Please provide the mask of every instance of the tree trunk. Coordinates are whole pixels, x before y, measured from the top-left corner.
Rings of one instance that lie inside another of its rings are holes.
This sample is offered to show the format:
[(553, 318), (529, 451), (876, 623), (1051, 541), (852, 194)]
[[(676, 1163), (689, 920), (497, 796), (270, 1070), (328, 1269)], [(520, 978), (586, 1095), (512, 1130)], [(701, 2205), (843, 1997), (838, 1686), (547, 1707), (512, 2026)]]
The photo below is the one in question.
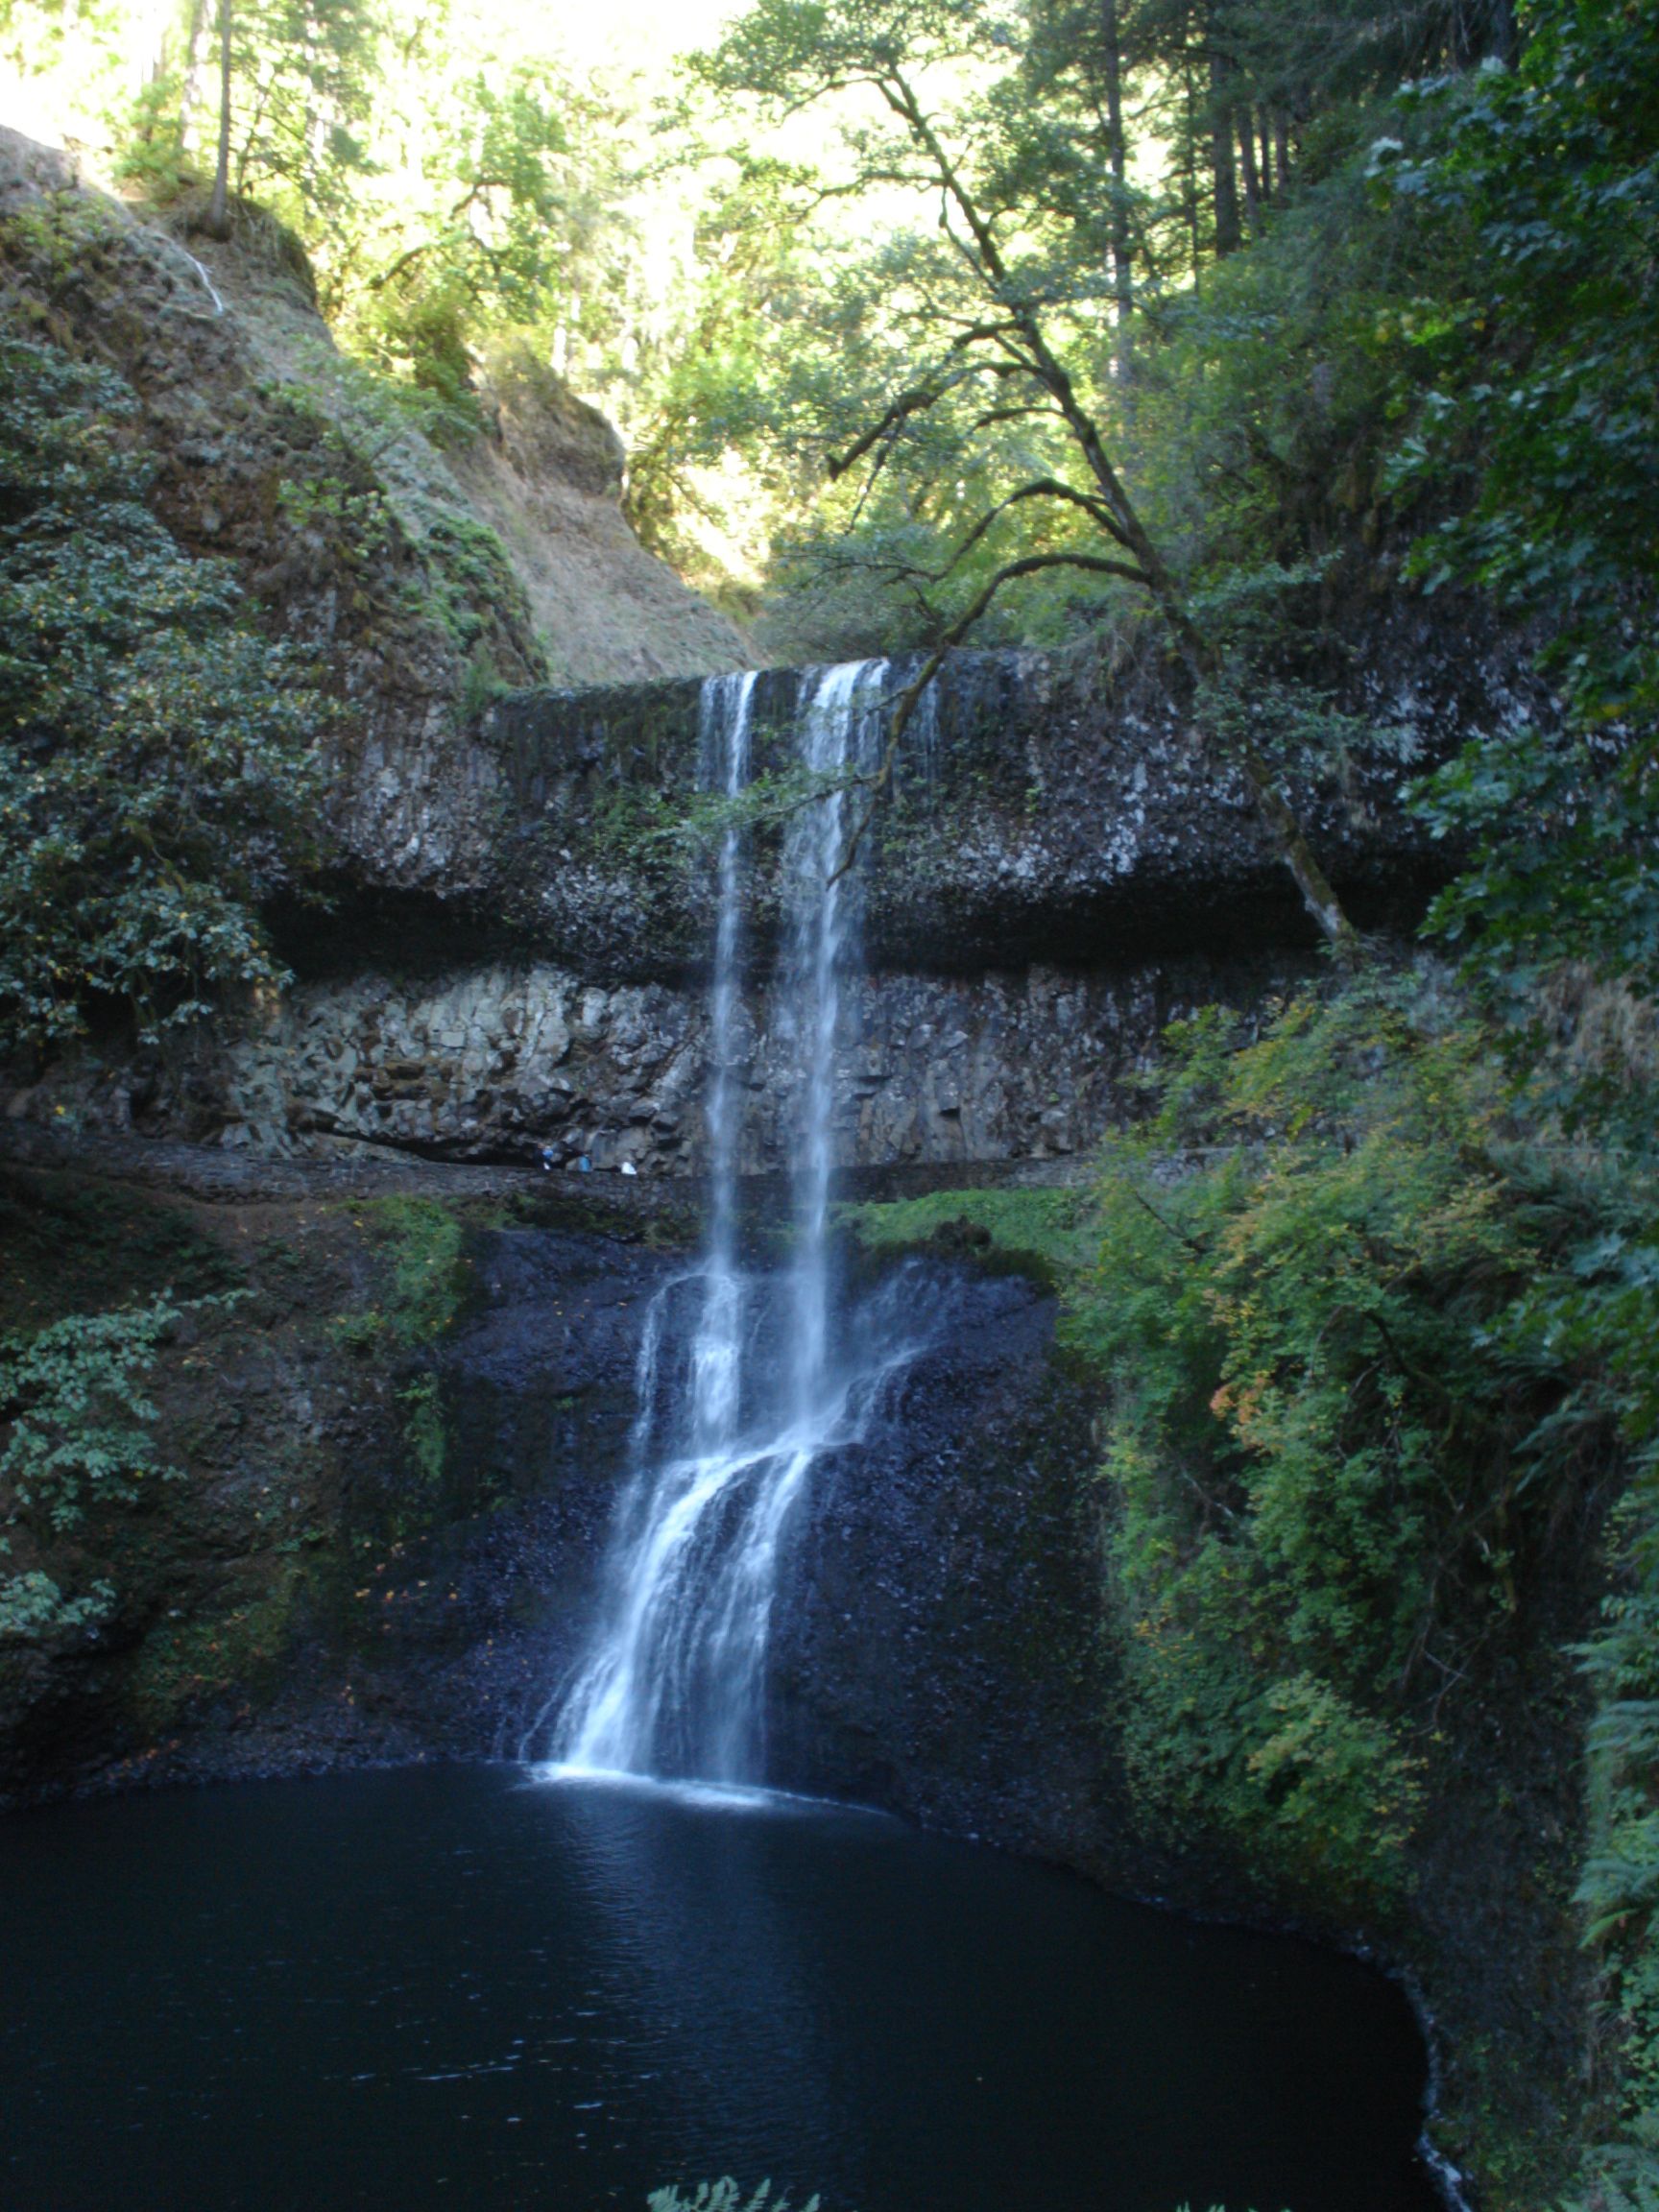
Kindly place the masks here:
[(204, 228), (209, 236), (221, 240), (229, 238), (228, 184), (231, 121), (231, 87), (232, 66), (231, 44), (231, 0), (219, 0), (220, 65), (221, 84), (218, 144), (214, 181)]
[(1118, 0), (1101, 0), (1101, 22), (1109, 142), (1109, 159), (1113, 182), (1113, 203), (1110, 233), (1117, 325), (1121, 338), (1126, 331), (1133, 303), (1133, 282), (1127, 179), (1127, 153), (1123, 118), (1122, 60)]
[(1258, 174), (1256, 159), (1254, 118), (1250, 107), (1238, 109), (1238, 130), (1245, 208), (1249, 230), (1252, 236), (1260, 235), (1263, 196)]
[(1215, 251), (1218, 258), (1237, 251), (1241, 242), (1238, 187), (1233, 150), (1232, 102), (1228, 94), (1229, 66), (1219, 56), (1211, 60), (1211, 132)]
[(1190, 63), (1184, 71), (1187, 125), (1186, 161), (1183, 181), (1184, 211), (1188, 227), (1194, 286), (1199, 285), (1201, 250), (1198, 175), (1198, 139), (1195, 94), (1191, 68)]
[(194, 151), (197, 141), (195, 117), (204, 96), (203, 79), (205, 63), (204, 45), (207, 26), (205, 0), (192, 0), (185, 46), (179, 116), (180, 142), (187, 152)]
[(1284, 204), (1287, 199), (1290, 170), (1289, 122), (1288, 115), (1282, 110), (1274, 118), (1276, 160), (1276, 192), (1278, 204)]

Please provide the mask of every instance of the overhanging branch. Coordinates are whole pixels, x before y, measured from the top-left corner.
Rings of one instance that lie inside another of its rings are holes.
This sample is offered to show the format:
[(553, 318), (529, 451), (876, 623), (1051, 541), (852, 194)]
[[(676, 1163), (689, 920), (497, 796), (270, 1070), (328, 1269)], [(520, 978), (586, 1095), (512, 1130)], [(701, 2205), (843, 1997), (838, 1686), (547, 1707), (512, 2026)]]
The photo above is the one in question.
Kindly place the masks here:
[(916, 677), (896, 697), (880, 761), (873, 775), (860, 781), (868, 795), (866, 805), (849, 835), (841, 858), (830, 880), (838, 882), (853, 867), (884, 791), (890, 785), (902, 739), (928, 685), (935, 679), (947, 656), (985, 614), (1002, 587), (1022, 577), (1062, 567), (1108, 575), (1144, 587), (1148, 579), (1140, 569), (1120, 561), (1081, 552), (1031, 554), (1004, 565), (989, 581), (930, 654)]

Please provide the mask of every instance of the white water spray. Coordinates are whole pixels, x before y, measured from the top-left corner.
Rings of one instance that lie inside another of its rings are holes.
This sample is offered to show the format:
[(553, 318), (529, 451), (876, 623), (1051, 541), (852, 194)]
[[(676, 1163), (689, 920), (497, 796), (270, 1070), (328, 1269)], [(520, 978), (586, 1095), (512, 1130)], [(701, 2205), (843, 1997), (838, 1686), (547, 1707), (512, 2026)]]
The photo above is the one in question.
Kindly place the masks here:
[[(555, 1722), (554, 1758), (565, 1772), (615, 1772), (740, 1783), (763, 1780), (765, 1674), (781, 1538), (806, 1478), (821, 1454), (856, 1440), (886, 1379), (910, 1358), (908, 1342), (837, 1366), (830, 1342), (830, 1192), (834, 1163), (834, 1061), (843, 972), (856, 937), (857, 881), (844, 870), (848, 775), (865, 761), (878, 738), (886, 663), (835, 666), (805, 678), (800, 721), (804, 765), (824, 781), (824, 793), (797, 813), (785, 842), (784, 870), (793, 924), (782, 983), (799, 1054), (801, 1108), (795, 1184), (798, 1240), (783, 1310), (766, 1310), (772, 1285), (743, 1276), (737, 1262), (736, 1182), (740, 1143), (742, 979), (741, 830), (730, 825), (720, 844), (707, 1108), (713, 1189), (706, 1256), (701, 1270), (663, 1288), (649, 1314), (639, 1358), (636, 1472), (613, 1532), (605, 1615)], [(710, 679), (702, 695), (705, 778), (732, 798), (747, 782), (754, 676)], [(689, 1293), (699, 1300), (684, 1375), (661, 1375), (661, 1349), (672, 1304)]]

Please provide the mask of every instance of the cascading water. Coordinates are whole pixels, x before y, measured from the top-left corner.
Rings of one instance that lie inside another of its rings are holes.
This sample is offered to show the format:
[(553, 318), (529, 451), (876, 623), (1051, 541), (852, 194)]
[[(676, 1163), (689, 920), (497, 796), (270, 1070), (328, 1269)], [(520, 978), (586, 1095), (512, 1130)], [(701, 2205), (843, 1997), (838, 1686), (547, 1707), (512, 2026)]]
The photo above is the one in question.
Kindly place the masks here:
[[(665, 1287), (647, 1318), (639, 1358), (636, 1471), (613, 1534), (605, 1617), (555, 1721), (553, 1755), (562, 1769), (753, 1783), (762, 1779), (765, 1671), (781, 1535), (811, 1466), (823, 1453), (855, 1439), (887, 1377), (910, 1356), (893, 1343), (837, 1361), (831, 1345), (829, 1210), (834, 1157), (834, 1060), (843, 974), (856, 939), (857, 878), (844, 868), (848, 773), (865, 761), (879, 731), (886, 662), (836, 665), (806, 677), (798, 720), (804, 767), (824, 781), (824, 792), (796, 813), (785, 842), (784, 875), (793, 924), (783, 977), (787, 1020), (798, 1046), (801, 1100), (795, 1173), (796, 1248), (781, 1310), (774, 1283), (743, 1275), (736, 1258), (736, 1182), (740, 1144), (742, 988), (741, 839), (735, 824), (725, 830), (718, 857), (718, 909), (710, 1002), (711, 1067), (707, 1099), (713, 1190), (705, 1258), (698, 1271)], [(709, 680), (702, 696), (704, 773), (711, 786), (734, 797), (746, 783), (755, 677), (746, 674)], [(661, 1355), (676, 1300), (697, 1301), (683, 1371), (663, 1375)]]

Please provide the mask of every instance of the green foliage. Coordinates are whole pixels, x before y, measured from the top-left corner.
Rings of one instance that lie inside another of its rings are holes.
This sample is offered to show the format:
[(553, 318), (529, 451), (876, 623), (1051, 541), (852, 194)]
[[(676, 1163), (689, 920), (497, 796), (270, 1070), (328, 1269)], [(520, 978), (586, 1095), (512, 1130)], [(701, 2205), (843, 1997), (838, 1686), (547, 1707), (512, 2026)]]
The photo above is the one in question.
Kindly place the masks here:
[[(465, 1293), (464, 1227), (442, 1201), (411, 1196), (396, 1196), (368, 1203), (356, 1216), (380, 1248), (385, 1288), (381, 1302), (370, 1310), (337, 1316), (330, 1331), (337, 1345), (362, 1356), (383, 1347), (404, 1359), (425, 1354), (453, 1321)], [(417, 1474), (430, 1489), (441, 1483), (446, 1461), (446, 1438), (439, 1376), (423, 1366), (408, 1376), (396, 1392), (403, 1414), (403, 1438)]]
[(126, 999), (147, 1036), (204, 1013), (213, 985), (278, 983), (256, 914), (257, 903), (311, 861), (320, 784), (310, 744), (321, 708), (295, 656), (244, 626), (236, 586), (224, 565), (184, 557), (143, 504), (150, 474), (128, 440), (134, 402), (120, 381), (37, 342), (0, 340), (0, 1039), (12, 1046), (56, 1043), (79, 1032), (95, 998)]
[(292, 421), (290, 474), (275, 488), (276, 514), (310, 563), (325, 562), (340, 578), (342, 606), (357, 632), (383, 649), (389, 633), (422, 628), (449, 647), (456, 672), (456, 708), (461, 714), (476, 713), (501, 687), (503, 666), (520, 684), (545, 675), (525, 589), (497, 533), (471, 514), (454, 470), (432, 449), (475, 442), (481, 425), (475, 404), (451, 405), (315, 341), (302, 349), (303, 380), (269, 384), (265, 395)]
[[(759, 455), (758, 473), (778, 489), (787, 484), (782, 456), (816, 504), (779, 532), (779, 583), (804, 600), (837, 646), (933, 642), (1012, 558), (1078, 559), (1084, 565), (1044, 571), (1059, 604), (1100, 594), (1099, 530), (1083, 506), (1059, 494), (1013, 496), (1037, 480), (1090, 487), (1074, 416), (1101, 407), (1110, 368), (1111, 278), (1044, 203), (1045, 172), (1019, 130), (1032, 108), (1015, 96), (1019, 41), (996, 11), (972, 0), (929, 0), (928, 6), (805, 6), (798, 0), (758, 0), (697, 65), (703, 83), (737, 115), (820, 103), (844, 125), (819, 173), (757, 153), (721, 216), (741, 243), (770, 209), (771, 251), (750, 248), (755, 290), (743, 327), (749, 397), (728, 387), (698, 421), (721, 424)], [(823, 209), (886, 199), (874, 235)], [(1045, 369), (1016, 319), (1040, 317), (1050, 360)], [(1056, 393), (1066, 377), (1074, 399), (1070, 417)], [(933, 88), (948, 80), (961, 88), (948, 103)]]
[(436, 588), (436, 608), (458, 650), (465, 655), (482, 652), (470, 710), (477, 711), (499, 687), (486, 674), (487, 643), (494, 613), (522, 603), (523, 591), (497, 532), (459, 513), (434, 520), (421, 546)]
[(593, 130), (603, 107), (594, 89), (577, 84), (548, 60), (478, 69), (446, 84), (442, 107), (421, 118), (422, 205), (378, 206), (376, 230), (334, 277), (350, 334), (365, 356), (451, 401), (471, 386), (471, 352), (486, 330), (534, 324), (589, 272), (587, 253), (611, 184), (605, 140)]
[(430, 1342), (447, 1327), (455, 1314), (462, 1291), (461, 1260), (464, 1229), (451, 1212), (438, 1200), (397, 1196), (375, 1202), (375, 1219), (391, 1245), (391, 1278), (388, 1300), (393, 1326), (402, 1341), (412, 1346)]
[(237, 0), (232, 12), (231, 189), (240, 195), (256, 195), (298, 228), (347, 218), (372, 158), (364, 139), (378, 85), (388, 24), (375, 0)]
[[(1431, 925), (1469, 952), (1469, 969), (1511, 1025), (1519, 1054), (1535, 1062), (1551, 1041), (1539, 1016), (1545, 980), (1568, 961), (1644, 998), (1659, 987), (1659, 788), (1652, 764), (1659, 723), (1659, 543), (1652, 526), (1659, 465), (1647, 397), (1659, 377), (1659, 308), (1651, 277), (1659, 223), (1659, 32), (1649, 10), (1554, 0), (1537, 9), (1521, 68), (1425, 92), (1419, 104), (1441, 111), (1442, 145), (1431, 158), (1397, 164), (1385, 189), (1479, 239), (1468, 281), (1445, 305), (1433, 382), (1398, 459), (1397, 476), (1452, 501), (1452, 514), (1418, 545), (1415, 565), (1431, 589), (1449, 579), (1473, 583), (1542, 632), (1544, 667), (1566, 702), (1561, 728), (1523, 728), (1469, 750), (1429, 784), (1423, 804), (1436, 830), (1473, 844), (1473, 862), (1437, 904)], [(1650, 1142), (1649, 1099), (1625, 1068), (1591, 1059), (1559, 1103), (1640, 1151)]]
[(1111, 1554), (1130, 1690), (1127, 1754), (1137, 1796), (1162, 1821), (1217, 1827), (1288, 1887), (1361, 1907), (1399, 1891), (1440, 1708), (1507, 1630), (1555, 1502), (1606, 1443), (1604, 1408), (1535, 1306), (1538, 1282), (1557, 1281), (1597, 1218), (1592, 1200), (1512, 1149), (1482, 1039), (1381, 981), (1287, 1005), (1260, 1041), (1241, 1049), (1220, 1012), (1177, 1031), (1154, 1122), (1108, 1143), (1099, 1188), (1100, 1262), (1073, 1289), (1067, 1335), (1113, 1382), (1104, 1468), (1111, 1484)]
[(1585, 1656), (1599, 1702), (1590, 1741), (1591, 1831), (1579, 1893), (1617, 2030), (1601, 2054), (1608, 2139), (1585, 2169), (1586, 2205), (1646, 2201), (1659, 2181), (1659, 1825), (1652, 1815), (1659, 1760), (1659, 1507), (1654, 1487), (1659, 1417), (1659, 1242), (1650, 1166), (1550, 1142), (1537, 1102), (1504, 1077), (1492, 1031), (1406, 985), (1375, 980), (1286, 1007), (1260, 1041), (1238, 1050), (1230, 1018), (1215, 1011), (1176, 1032), (1150, 1126), (1109, 1142), (1096, 1197), (1100, 1261), (1069, 1288), (1067, 1337), (1112, 1381), (1105, 1456), (1109, 1562), (1123, 1634), (1129, 1779), (1144, 1811), (1176, 1830), (1218, 1830), (1290, 1892), (1374, 1911), (1409, 1883), (1409, 1841), (1445, 1729), (1527, 1622), (1554, 1527), (1569, 1503), (1629, 1468), (1606, 1623)]
[(1436, 375), (1397, 471), (1456, 482), (1466, 496), (1418, 551), (1417, 565), (1431, 582), (1471, 576), (1511, 607), (1551, 617), (1551, 659), (1581, 719), (1601, 723), (1659, 709), (1659, 649), (1645, 614), (1659, 585), (1659, 550), (1651, 521), (1659, 469), (1646, 397), (1659, 361), (1659, 311), (1650, 278), (1659, 231), (1659, 28), (1650, 12), (1586, 0), (1548, 0), (1531, 13), (1531, 37), (1518, 71), (1494, 70), (1415, 94), (1414, 105), (1439, 111), (1437, 148), (1424, 160), (1398, 159), (1383, 172), (1391, 202), (1422, 205), (1432, 224), (1455, 226), (1479, 242), (1464, 286), (1441, 309), (1447, 332), (1436, 344)]
[[(355, 491), (342, 478), (325, 474), (280, 483), (276, 496), (278, 512), (294, 529), (317, 537), (348, 576), (364, 574), (381, 562), (397, 541), (397, 525), (384, 494), (376, 485)], [(326, 433), (331, 444), (343, 445), (336, 433)]]
[[(1202, 578), (1206, 554), (1266, 583), (1372, 528), (1404, 355), (1398, 323), (1434, 312), (1442, 262), (1466, 252), (1469, 227), (1382, 208), (1368, 187), (1369, 138), (1404, 79), (1513, 44), (1508, 0), (1486, 7), (1338, 5), (1318, 19), (1275, 0), (1195, 10), (1150, 0), (1028, 0), (1011, 11), (970, 0), (880, 6), (756, 0), (696, 67), (734, 126), (817, 102), (842, 128), (817, 171), (787, 169), (762, 137), (724, 215), (723, 246), (742, 245), (744, 200), (775, 206), (757, 288), (739, 297), (741, 378), (670, 424), (691, 450), (724, 427), (784, 513), (774, 531), (775, 580), (847, 645), (929, 643), (1008, 562), (1023, 565), (1018, 598), (990, 609), (989, 634), (1046, 643), (1123, 613), (1122, 585), (1099, 565), (1113, 535), (1076, 495), (1096, 491), (1090, 447), (1101, 442), (1156, 521), (1151, 535), (1175, 573)], [(811, 479), (809, 513), (787, 513), (782, 456)], [(775, 315), (773, 300), (805, 292), (810, 314)], [(848, 205), (880, 211), (873, 232), (847, 220)], [(702, 346), (692, 378), (720, 364), (721, 348)]]
[(154, 1365), (158, 1344), (179, 1319), (180, 1309), (162, 1297), (143, 1307), (94, 1315), (71, 1315), (32, 1334), (0, 1339), (0, 1403), (7, 1410), (12, 1430), (0, 1461), (0, 1475), (19, 1505), (33, 1508), (60, 1534), (81, 1524), (91, 1504), (132, 1502), (142, 1481), (168, 1473), (154, 1461), (148, 1430), (157, 1412), (139, 1382)]
[(429, 1486), (436, 1486), (442, 1479), (445, 1463), (445, 1437), (438, 1376), (426, 1371), (398, 1391), (398, 1401), (405, 1410), (403, 1436), (418, 1473)]
[(1090, 1194), (1068, 1188), (944, 1190), (902, 1201), (850, 1204), (838, 1209), (837, 1215), (871, 1252), (905, 1251), (925, 1247), (980, 1253), (1030, 1268), (1049, 1283), (1063, 1283), (1084, 1267), (1098, 1250), (1098, 1229)]
[(92, 1626), (107, 1617), (116, 1597), (113, 1585), (106, 1580), (96, 1580), (81, 1598), (69, 1599), (50, 1576), (36, 1570), (0, 1579), (0, 1645), (37, 1642), (51, 1636)]
[[(150, 1431), (158, 1414), (144, 1386), (162, 1344), (183, 1310), (165, 1296), (141, 1306), (68, 1317), (41, 1329), (0, 1338), (0, 1418), (10, 1429), (0, 1458), (0, 1482), (8, 1499), (6, 1521), (28, 1526), (39, 1543), (70, 1535), (99, 1507), (134, 1503), (146, 1482), (179, 1479), (178, 1471), (158, 1462)], [(78, 1598), (66, 1598), (54, 1578), (37, 1569), (0, 1580), (0, 1640), (25, 1641), (93, 1623), (107, 1614), (115, 1599), (112, 1584), (99, 1579)]]
[(401, 1350), (414, 1351), (429, 1345), (448, 1327), (458, 1310), (465, 1289), (464, 1225), (442, 1200), (401, 1195), (367, 1202), (356, 1215), (381, 1249), (385, 1289), (381, 1303), (364, 1313), (346, 1316), (335, 1328), (342, 1340), (361, 1350), (384, 1335)]
[(1599, 1700), (1590, 1737), (1591, 1835), (1577, 1899), (1586, 1911), (1589, 1940), (1599, 1949), (1608, 1972), (1608, 2006), (1620, 2037), (1616, 2107), (1623, 2141), (1603, 2146), (1590, 2162), (1590, 2174), (1600, 2183), (1616, 2180), (1642, 2203), (1659, 2201), (1659, 1823), (1653, 1777), (1659, 1773), (1659, 1530), (1653, 1453), (1649, 1450), (1623, 1514), (1622, 1574), (1600, 1635), (1586, 1655)]
[[(1610, 2127), (1582, 2176), (1586, 2205), (1659, 2203), (1659, 1738), (1654, 1731), (1658, 1625), (1659, 1239), (1653, 1197), (1653, 1066), (1644, 1014), (1659, 985), (1659, 876), (1654, 869), (1659, 664), (1654, 617), (1659, 559), (1651, 519), (1658, 481), (1647, 395), (1659, 377), (1659, 314), (1651, 277), (1659, 226), (1659, 28), (1650, 10), (1551, 0), (1533, 10), (1521, 66), (1417, 95), (1441, 127), (1435, 151), (1387, 167), (1380, 190), (1479, 240), (1467, 281), (1444, 303), (1429, 390), (1398, 457), (1397, 479), (1444, 499), (1451, 511), (1416, 550), (1426, 585), (1471, 583), (1533, 623), (1566, 712), (1557, 728), (1524, 727), (1464, 753), (1421, 794), (1430, 821), (1472, 847), (1472, 862), (1437, 903), (1431, 924), (1465, 953), (1465, 971), (1503, 1023), (1507, 1051), (1536, 1104), (1609, 1162), (1605, 1234), (1580, 1247), (1569, 1277), (1539, 1284), (1528, 1300), (1530, 1325), (1601, 1376), (1601, 1419), (1616, 1422), (1634, 1461), (1605, 1625), (1585, 1657), (1599, 1703), (1590, 1740), (1591, 1836), (1579, 1895), (1604, 1965), (1613, 2035), (1601, 2076)], [(1599, 1024), (1586, 1013), (1599, 1001), (1623, 1013)]]
[[(1433, 340), (1445, 325), (1444, 293), (1462, 278), (1473, 248), (1466, 223), (1426, 227), (1416, 204), (1380, 197), (1370, 174), (1371, 152), (1363, 146), (1283, 213), (1260, 243), (1217, 267), (1198, 289), (1158, 308), (1155, 337), (1133, 359), (1132, 470), (1152, 524), (1197, 591), (1219, 597), (1230, 630), (1266, 629), (1271, 642), (1314, 643), (1346, 575), (1399, 525), (1409, 491), (1385, 475), (1404, 415), (1432, 374)], [(1385, 110), (1372, 121), (1379, 132), (1394, 121)]]
[(1601, 2081), (1612, 2126), (1587, 2166), (1588, 2206), (1659, 2203), (1659, 1221), (1650, 1174), (1633, 1179), (1625, 1169), (1615, 1181), (1604, 1233), (1580, 1251), (1566, 1281), (1539, 1286), (1532, 1297), (1538, 1319), (1572, 1355), (1598, 1362), (1603, 1378), (1603, 1418), (1617, 1421), (1633, 1459), (1631, 1481), (1614, 1519), (1612, 1585), (1600, 1631), (1583, 1654), (1598, 1703), (1589, 1737), (1589, 1837), (1578, 1899), (1604, 1969), (1607, 2011), (1615, 2031)]

